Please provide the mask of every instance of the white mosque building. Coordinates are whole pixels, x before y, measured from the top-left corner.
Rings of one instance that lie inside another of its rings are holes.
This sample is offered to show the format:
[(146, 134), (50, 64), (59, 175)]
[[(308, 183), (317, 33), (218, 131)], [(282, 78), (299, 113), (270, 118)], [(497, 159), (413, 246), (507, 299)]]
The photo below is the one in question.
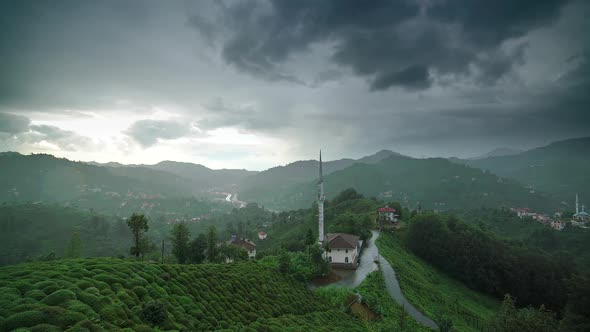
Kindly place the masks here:
[(324, 258), (329, 261), (333, 268), (356, 269), (359, 263), (360, 252), (362, 244), (358, 236), (352, 234), (340, 233), (332, 233), (324, 234), (324, 200), (325, 202), (323, 172), (321, 150), (320, 153), (319, 170), (318, 193), (318, 209), (319, 241), (320, 245), (325, 249)]

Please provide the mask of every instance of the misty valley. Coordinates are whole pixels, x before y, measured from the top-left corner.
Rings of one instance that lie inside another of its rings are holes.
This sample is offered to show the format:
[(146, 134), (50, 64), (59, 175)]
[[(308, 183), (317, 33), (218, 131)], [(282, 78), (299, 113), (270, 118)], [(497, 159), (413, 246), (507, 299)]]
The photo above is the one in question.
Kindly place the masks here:
[(590, 332), (590, 1), (586, 0), (122, 0), (0, 0), (0, 332), (205, 332)]
[[(1, 205), (0, 210), (0, 238), (1, 330), (68, 331), (234, 330), (419, 331), (529, 331), (584, 330), (588, 320), (587, 311), (590, 222), (584, 203), (589, 195), (584, 165), (590, 166), (590, 138), (560, 141), (516, 154), (469, 160), (435, 158), (417, 159), (386, 150), (358, 159), (300, 161), (262, 171), (214, 170), (200, 165), (167, 161), (152, 165), (104, 164), (72, 161), (47, 154), (25, 155), (11, 151), (0, 154)], [(564, 156), (572, 155), (580, 171), (559, 172)], [(522, 170), (534, 166), (536, 175)]]

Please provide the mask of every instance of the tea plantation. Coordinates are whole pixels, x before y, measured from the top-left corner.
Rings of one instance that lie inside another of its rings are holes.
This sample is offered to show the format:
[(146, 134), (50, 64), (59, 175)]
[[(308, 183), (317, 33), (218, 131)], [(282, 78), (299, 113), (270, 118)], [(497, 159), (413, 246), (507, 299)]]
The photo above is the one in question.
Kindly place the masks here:
[(194, 331), (222, 330), (235, 331), (362, 331), (367, 327), (361, 321), (334, 308), (295, 280), (254, 262), (234, 264), (178, 265), (164, 265), (117, 259), (100, 258), (42, 262), (0, 267), (0, 331), (163, 331), (167, 330)]

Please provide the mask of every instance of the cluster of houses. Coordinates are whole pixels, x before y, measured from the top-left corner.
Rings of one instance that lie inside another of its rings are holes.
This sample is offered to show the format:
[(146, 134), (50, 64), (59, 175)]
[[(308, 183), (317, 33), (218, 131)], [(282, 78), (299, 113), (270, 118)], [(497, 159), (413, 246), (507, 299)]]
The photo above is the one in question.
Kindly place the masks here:
[(575, 212), (570, 221), (563, 220), (562, 213), (559, 212), (555, 213), (554, 217), (550, 217), (549, 215), (537, 213), (527, 208), (512, 208), (511, 210), (516, 213), (519, 218), (531, 218), (540, 223), (548, 225), (556, 230), (560, 230), (564, 228), (569, 224), (573, 226), (584, 228), (589, 228), (590, 222), (590, 214), (585, 211), (584, 205), (581, 205), (581, 210), (579, 205), (578, 195), (576, 195)]
[(518, 217), (522, 219), (527, 218), (531, 218), (536, 221), (543, 224), (547, 225), (557, 230), (560, 230), (566, 227), (566, 222), (558, 219), (553, 218), (548, 215), (534, 212), (528, 208), (511, 208), (512, 211), (516, 213)]

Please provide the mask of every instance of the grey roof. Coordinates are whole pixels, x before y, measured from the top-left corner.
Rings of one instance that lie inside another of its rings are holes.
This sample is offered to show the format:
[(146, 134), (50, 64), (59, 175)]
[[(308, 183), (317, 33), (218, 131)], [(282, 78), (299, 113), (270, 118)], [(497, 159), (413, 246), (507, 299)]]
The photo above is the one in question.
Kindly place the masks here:
[(328, 233), (326, 235), (324, 243), (328, 243), (328, 248), (333, 249), (337, 248), (340, 249), (352, 249), (356, 248), (359, 240), (359, 236), (343, 233)]

